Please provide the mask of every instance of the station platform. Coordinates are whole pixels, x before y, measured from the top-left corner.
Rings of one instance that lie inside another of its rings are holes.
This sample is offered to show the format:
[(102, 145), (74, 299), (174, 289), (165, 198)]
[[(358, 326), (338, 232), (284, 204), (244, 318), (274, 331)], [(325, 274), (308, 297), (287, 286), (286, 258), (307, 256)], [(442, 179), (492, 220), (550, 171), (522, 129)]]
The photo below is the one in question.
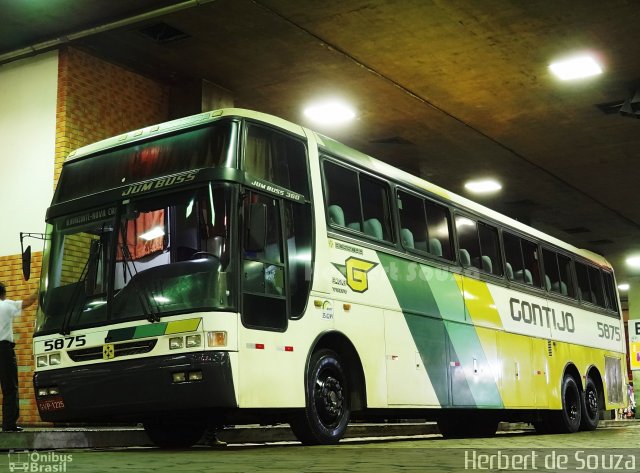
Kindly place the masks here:
[[(85, 449), (98, 448), (153, 447), (152, 443), (141, 426), (122, 427), (103, 426), (69, 427), (27, 428), (22, 432), (0, 432), (0, 451), (17, 450)], [(288, 442), (296, 440), (288, 425), (266, 426), (251, 425), (225, 428), (217, 433), (218, 440), (227, 444), (257, 444), (273, 442)], [(374, 424), (352, 423), (347, 430), (345, 438), (413, 437), (439, 434), (436, 423), (380, 423)], [(498, 433), (533, 430), (531, 424), (517, 423), (500, 423)], [(623, 427), (638, 421), (632, 420), (601, 420), (598, 428), (608, 428)]]

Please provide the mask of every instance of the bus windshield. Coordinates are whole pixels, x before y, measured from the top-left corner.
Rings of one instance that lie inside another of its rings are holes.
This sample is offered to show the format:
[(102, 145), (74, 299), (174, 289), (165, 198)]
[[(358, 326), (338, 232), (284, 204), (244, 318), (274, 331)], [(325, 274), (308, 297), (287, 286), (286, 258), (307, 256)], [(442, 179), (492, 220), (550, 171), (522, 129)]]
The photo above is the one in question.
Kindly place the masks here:
[(36, 333), (57, 332), (66, 333), (77, 328), (145, 318), (153, 322), (168, 314), (206, 309), (227, 309), (232, 307), (230, 230), (232, 221), (231, 186), (210, 184), (196, 188), (174, 193), (132, 200), (124, 204), (54, 219), (49, 227), (51, 232), (46, 251), (50, 255), (46, 273), (46, 286), (36, 324)]

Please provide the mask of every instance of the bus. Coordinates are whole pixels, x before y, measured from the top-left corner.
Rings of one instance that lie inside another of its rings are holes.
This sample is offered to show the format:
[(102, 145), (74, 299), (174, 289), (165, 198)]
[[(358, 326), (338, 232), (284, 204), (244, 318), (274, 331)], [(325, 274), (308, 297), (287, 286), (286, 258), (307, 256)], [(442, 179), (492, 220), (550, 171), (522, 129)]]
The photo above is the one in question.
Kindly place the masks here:
[(140, 422), (159, 447), (192, 446), (209, 430), (244, 423), (288, 423), (303, 444), (335, 444), (342, 438), (350, 420), (417, 419), (436, 422), (444, 437), (491, 436), (501, 420), (530, 422), (539, 432), (571, 432), (595, 429), (604, 411), (623, 407), (626, 384), (624, 332), (613, 269), (603, 257), (568, 244), (303, 127), (266, 114), (240, 109), (222, 109), (164, 123), (110, 138), (72, 152), (66, 160), (47, 216), (39, 304), (33, 341), (35, 395), (42, 420), (52, 422)]

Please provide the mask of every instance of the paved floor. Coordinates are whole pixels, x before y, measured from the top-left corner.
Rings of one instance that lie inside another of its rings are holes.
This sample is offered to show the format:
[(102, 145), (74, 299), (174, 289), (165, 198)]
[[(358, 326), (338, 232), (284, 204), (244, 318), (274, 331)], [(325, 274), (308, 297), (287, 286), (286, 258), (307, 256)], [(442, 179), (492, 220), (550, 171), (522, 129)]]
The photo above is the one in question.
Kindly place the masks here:
[(531, 432), (507, 432), (490, 439), (443, 440), (439, 435), (425, 435), (408, 438), (364, 439), (349, 439), (336, 446), (304, 447), (292, 442), (283, 442), (263, 444), (230, 444), (222, 448), (197, 447), (178, 451), (166, 451), (145, 447), (118, 449), (57, 450), (53, 451), (36, 450), (7, 452), (3, 460), (0, 452), (0, 472), (9, 471), (12, 465), (15, 471), (61, 471), (75, 473), (116, 471), (131, 472), (323, 472), (371, 472), (376, 473), (401, 472), (527, 471), (640, 471), (640, 422), (630, 422), (611, 427), (569, 435), (537, 435)]

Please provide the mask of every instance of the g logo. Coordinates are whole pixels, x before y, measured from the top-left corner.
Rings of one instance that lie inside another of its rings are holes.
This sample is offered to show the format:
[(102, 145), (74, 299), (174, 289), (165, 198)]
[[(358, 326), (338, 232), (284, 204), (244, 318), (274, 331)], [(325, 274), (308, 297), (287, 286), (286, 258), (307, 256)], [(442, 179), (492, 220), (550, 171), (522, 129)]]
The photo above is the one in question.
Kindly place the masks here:
[(346, 269), (347, 286), (355, 292), (363, 293), (368, 290), (368, 272), (378, 265), (374, 263), (356, 258), (350, 257), (345, 261)]
[(104, 345), (103, 346), (103, 359), (106, 360), (115, 358), (115, 349), (113, 344), (106, 344)]

